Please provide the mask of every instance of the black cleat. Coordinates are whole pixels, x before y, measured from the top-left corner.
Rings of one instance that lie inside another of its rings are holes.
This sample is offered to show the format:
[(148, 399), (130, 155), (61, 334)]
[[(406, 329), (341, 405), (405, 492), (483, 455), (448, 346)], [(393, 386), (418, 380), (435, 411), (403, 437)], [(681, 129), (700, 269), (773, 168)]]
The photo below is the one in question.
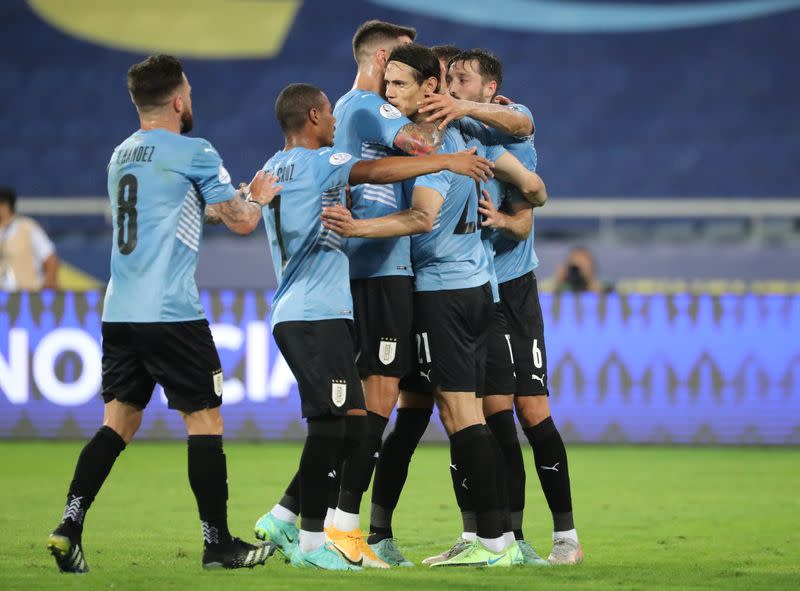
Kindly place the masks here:
[(73, 573), (80, 574), (89, 572), (89, 568), (84, 557), (80, 541), (61, 534), (57, 530), (48, 537), (47, 548), (54, 557), (61, 573)]
[(203, 569), (210, 569), (223, 568), (227, 569), (246, 568), (252, 568), (258, 565), (263, 565), (274, 552), (276, 548), (272, 543), (268, 542), (264, 544), (253, 545), (235, 537), (226, 543), (210, 544), (205, 547), (202, 560)]

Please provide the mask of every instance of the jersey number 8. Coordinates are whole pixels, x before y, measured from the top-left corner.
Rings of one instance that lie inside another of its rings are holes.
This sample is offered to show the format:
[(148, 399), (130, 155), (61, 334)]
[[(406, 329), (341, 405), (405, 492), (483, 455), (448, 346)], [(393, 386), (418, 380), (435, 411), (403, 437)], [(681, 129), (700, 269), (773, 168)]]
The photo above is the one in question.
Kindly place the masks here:
[(126, 174), (119, 180), (117, 199), (117, 242), (118, 248), (121, 254), (126, 255), (130, 254), (137, 247), (137, 212), (136, 208), (138, 188), (138, 180), (133, 174)]

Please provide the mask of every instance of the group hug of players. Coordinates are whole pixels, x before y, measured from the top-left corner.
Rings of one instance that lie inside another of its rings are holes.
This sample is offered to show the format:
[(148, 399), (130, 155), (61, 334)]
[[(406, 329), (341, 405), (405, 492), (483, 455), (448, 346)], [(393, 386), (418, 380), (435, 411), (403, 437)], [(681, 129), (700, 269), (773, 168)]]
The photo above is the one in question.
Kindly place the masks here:
[[(534, 270), (538, 263), (533, 247), (533, 209), (546, 203), (546, 189), (536, 170), (531, 111), (499, 95), (503, 69), (497, 57), (487, 51), (415, 44), (415, 29), (371, 20), (357, 29), (352, 44), (358, 68), (355, 86), (332, 107), (324, 92), (309, 84), (291, 84), (280, 93), (274, 109), (286, 143), (247, 184), (234, 188), (217, 152), (206, 140), (184, 136), (192, 127), (191, 88), (178, 59), (155, 55), (129, 69), (128, 87), (142, 126), (114, 150), (107, 170), (115, 237), (102, 321), (104, 424), (80, 453), (61, 522), (47, 540), (61, 572), (87, 572), (82, 541), (83, 519), (119, 454), (133, 438), (156, 383), (162, 384), (169, 407), (180, 411), (187, 425), (189, 481), (198, 505), (204, 542), (203, 567), (241, 568), (263, 564), (276, 549), (292, 566), (333, 570), (411, 566), (394, 538), (392, 519), (416, 448), (436, 406), (450, 441), (450, 473), (464, 528), (456, 544), (422, 562), (433, 567), (577, 564), (584, 558), (573, 521), (566, 450), (549, 411), (544, 334)], [(231, 536), (227, 524), (227, 478), (220, 409), (223, 380), (219, 358), (193, 282), (204, 223), (223, 223), (240, 235), (253, 232), (263, 217), (278, 283), (270, 316), (274, 338), (297, 380), (308, 431), (298, 468), (281, 499), (254, 524), (259, 545)], [(514, 412), (533, 450), (538, 477), (553, 517), (553, 546), (547, 559), (540, 558), (522, 532), (526, 477)], [(374, 472), (369, 537), (360, 530), (359, 509)], [(384, 439), (388, 418), (397, 407), (395, 427)]]

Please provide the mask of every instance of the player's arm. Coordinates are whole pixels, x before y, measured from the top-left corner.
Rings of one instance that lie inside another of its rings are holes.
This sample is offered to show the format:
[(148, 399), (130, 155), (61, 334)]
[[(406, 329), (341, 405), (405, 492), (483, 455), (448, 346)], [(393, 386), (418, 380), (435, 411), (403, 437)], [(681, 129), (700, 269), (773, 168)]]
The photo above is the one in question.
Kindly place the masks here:
[(498, 179), (516, 186), (520, 191), (525, 199), (535, 207), (541, 207), (547, 202), (547, 193), (545, 185), (543, 181), (539, 175), (529, 170), (513, 155), (507, 152), (495, 160), (495, 175)]
[(441, 147), (444, 137), (443, 131), (434, 123), (421, 123), (419, 124), (411, 122), (400, 128), (395, 137), (393, 142), (394, 146), (407, 154), (416, 156), (433, 154)]
[(527, 239), (531, 232), (533, 219), (532, 212), (533, 205), (526, 201), (511, 203), (511, 212), (507, 213), (498, 210), (494, 205), (488, 192), (483, 189), (483, 198), (479, 203), (479, 213), (483, 217), (482, 226), (498, 229), (505, 235), (514, 240), (521, 241)]
[(504, 105), (491, 103), (480, 103), (455, 98), (449, 95), (434, 94), (427, 97), (422, 101), (419, 113), (431, 113), (425, 120), (430, 123), (442, 119), (438, 126), (443, 131), (451, 121), (467, 117), (471, 117), (501, 132), (518, 137), (525, 137), (533, 134), (534, 129), (532, 119), (525, 113)]
[(411, 208), (404, 211), (377, 218), (354, 219), (350, 211), (340, 205), (323, 209), (322, 216), (323, 226), (345, 237), (382, 238), (403, 236), (430, 232), (444, 201), (443, 196), (434, 189), (419, 186), (414, 188)]
[(356, 163), (350, 170), (349, 183), (353, 185), (365, 183), (386, 184), (397, 182), (445, 170), (449, 170), (457, 174), (468, 176), (474, 180), (484, 182), (493, 177), (491, 161), (477, 155), (474, 147), (464, 151), (445, 154), (436, 154), (414, 158), (399, 156), (387, 157), (374, 160), (362, 160)]
[(206, 208), (206, 219), (216, 220), (224, 224), (233, 232), (242, 235), (246, 235), (252, 233), (258, 225), (262, 215), (261, 209), (269, 204), (283, 187), (276, 185), (277, 177), (265, 174), (264, 171), (258, 171), (249, 185), (238, 189), (232, 199), (211, 205)]

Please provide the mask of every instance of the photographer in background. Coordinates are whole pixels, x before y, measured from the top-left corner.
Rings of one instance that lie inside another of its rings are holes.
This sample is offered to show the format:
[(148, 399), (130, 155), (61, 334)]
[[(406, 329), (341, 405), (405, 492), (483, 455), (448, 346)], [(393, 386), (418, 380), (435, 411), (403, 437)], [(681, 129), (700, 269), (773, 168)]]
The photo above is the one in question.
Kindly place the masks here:
[(0, 290), (10, 291), (52, 289), (57, 288), (57, 278), (59, 262), (53, 243), (36, 221), (30, 218), (16, 215), (16, 192), (8, 187), (0, 187)]
[(590, 291), (598, 293), (608, 293), (613, 291), (613, 285), (599, 280), (596, 275), (597, 270), (595, 260), (591, 252), (586, 247), (578, 246), (571, 250), (566, 261), (557, 268), (555, 275), (555, 292), (562, 292), (567, 291), (577, 293)]

